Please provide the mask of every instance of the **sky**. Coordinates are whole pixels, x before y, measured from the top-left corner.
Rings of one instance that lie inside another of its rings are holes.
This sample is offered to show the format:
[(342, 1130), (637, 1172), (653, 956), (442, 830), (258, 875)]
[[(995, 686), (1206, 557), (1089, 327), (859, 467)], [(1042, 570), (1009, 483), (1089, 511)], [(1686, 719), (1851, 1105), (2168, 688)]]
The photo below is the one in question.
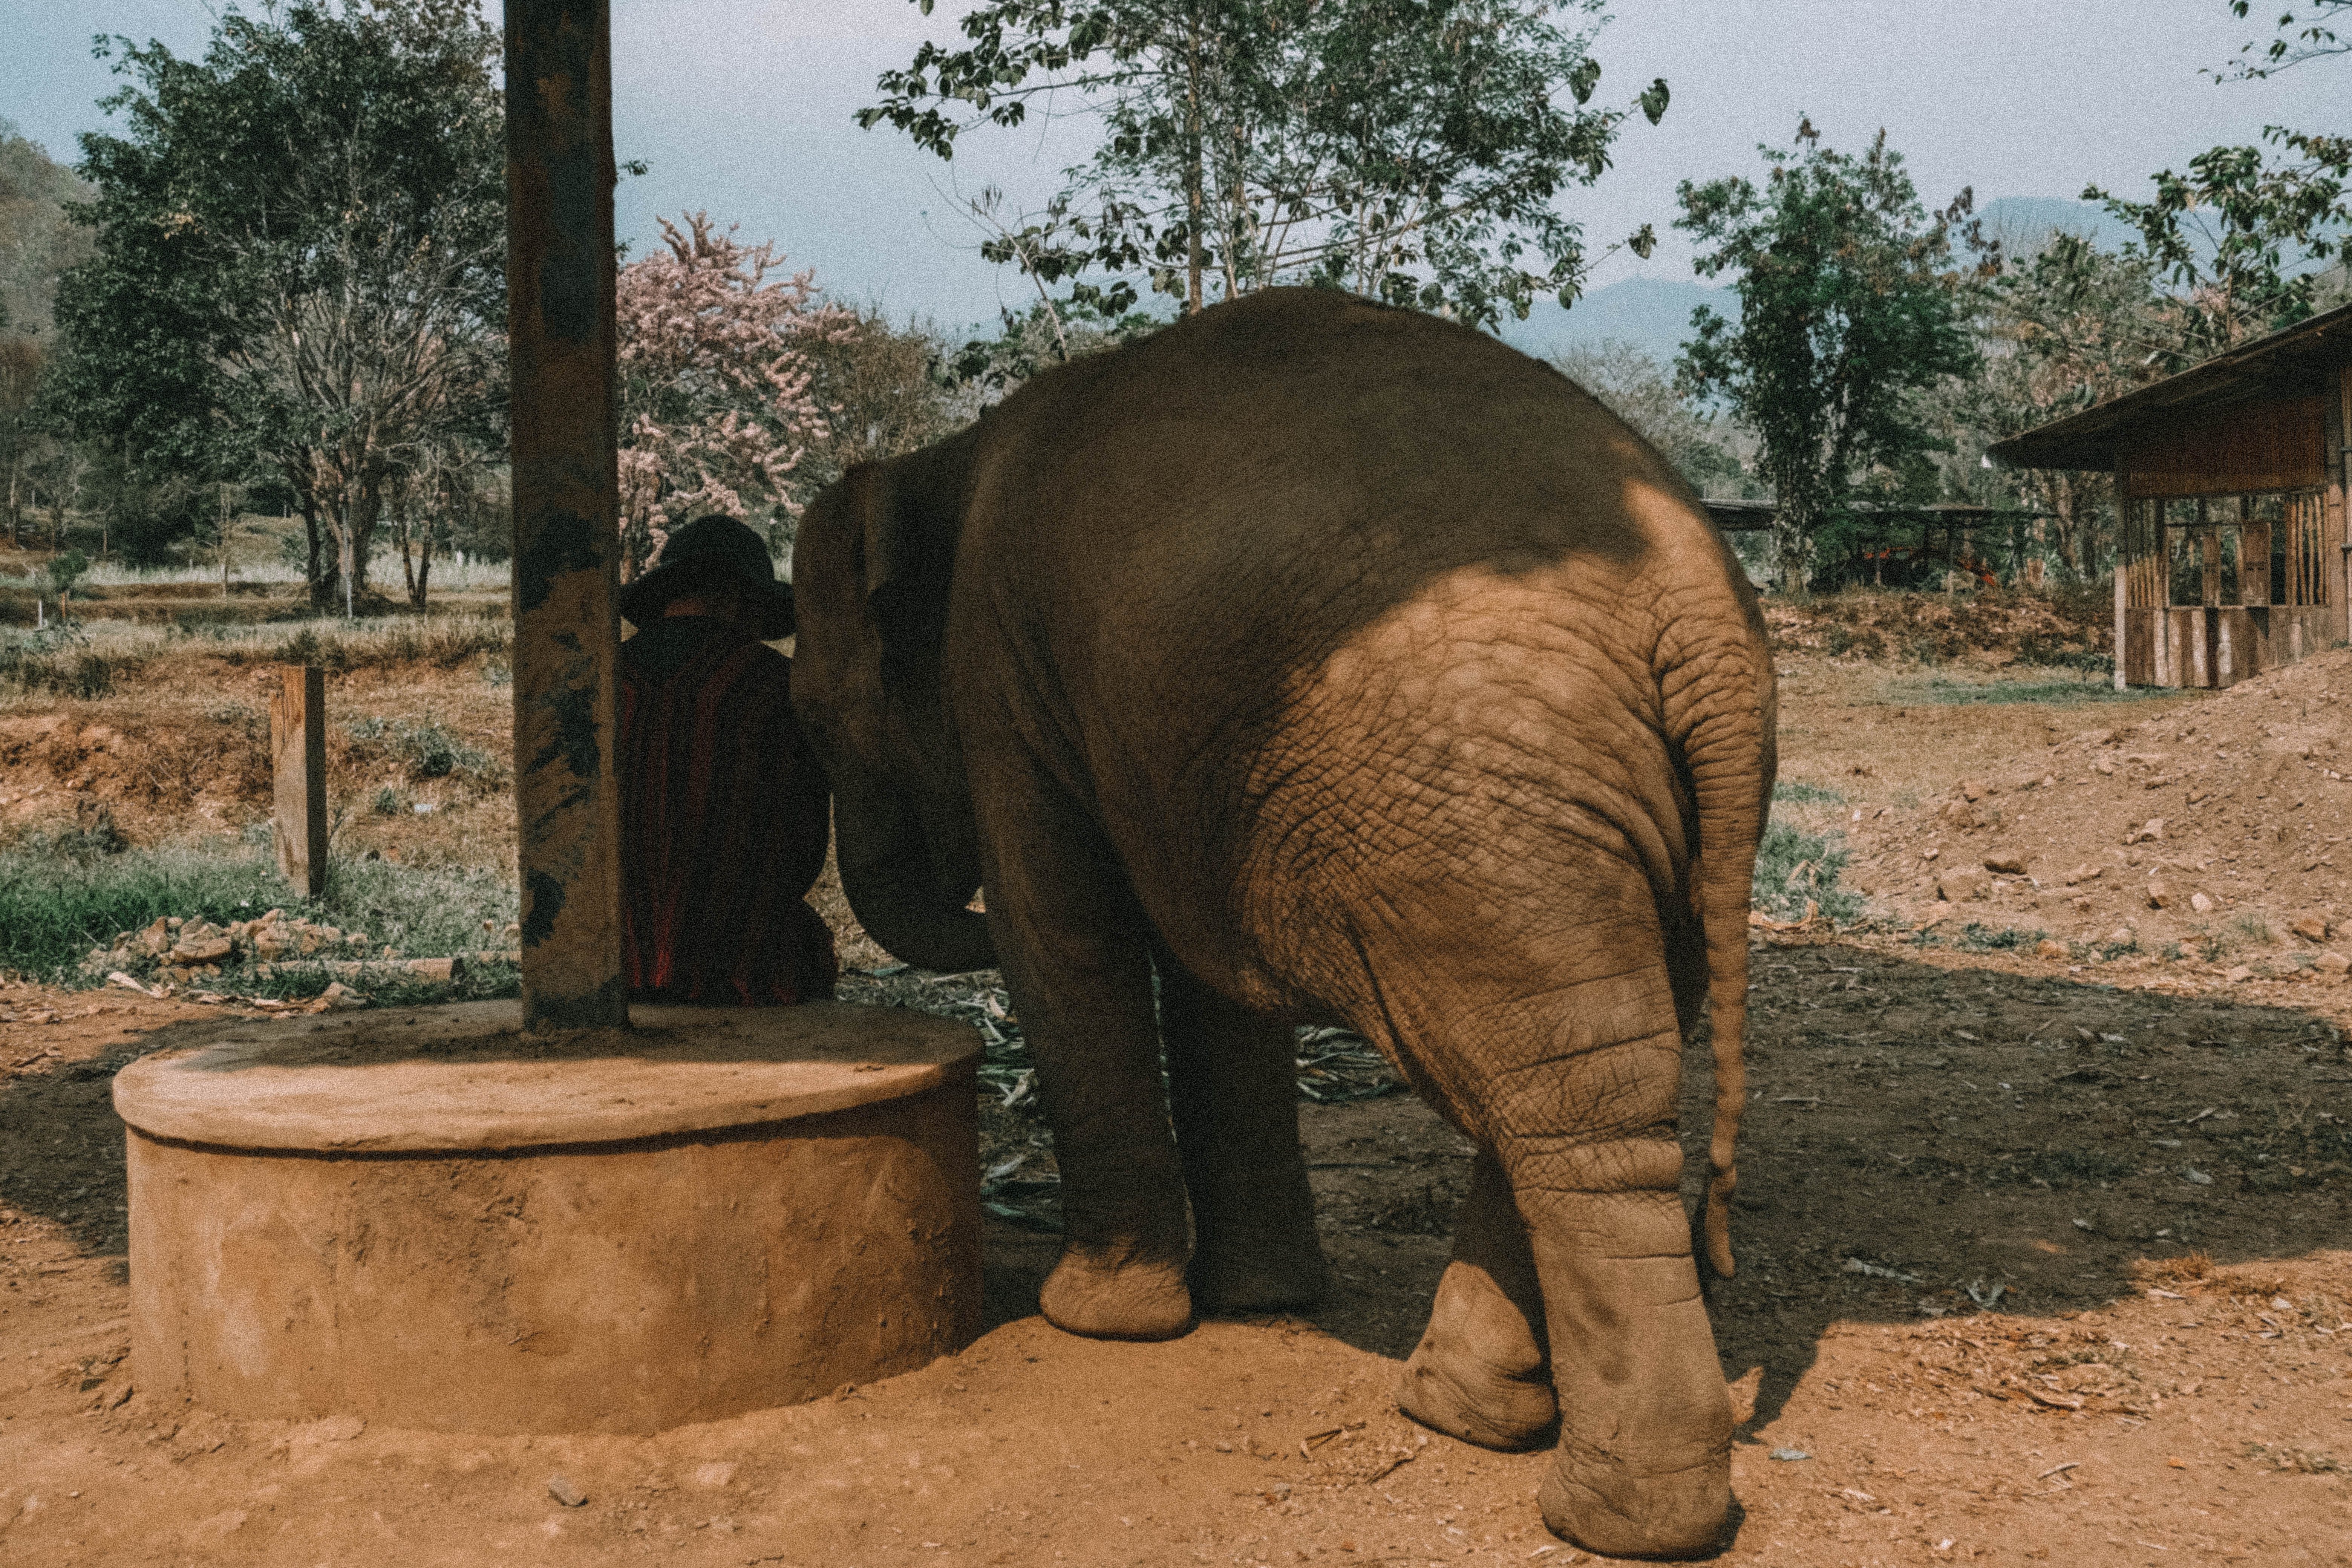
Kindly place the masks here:
[[(1630, 120), (1601, 180), (1559, 198), (1596, 247), (1652, 222), (1663, 241), (1647, 262), (1621, 250), (1598, 264), (1591, 288), (1633, 277), (1690, 278), (1690, 247), (1670, 230), (1677, 181), (1759, 170), (1758, 142), (1783, 143), (1807, 113), (1832, 146), (1858, 149), (1883, 126), (1932, 205), (1969, 185), (1981, 202), (2003, 195), (2074, 197), (2091, 182), (2123, 195), (2145, 195), (2149, 176), (2217, 143), (2254, 141), (2267, 123), (2344, 132), (2352, 63), (2318, 62), (2259, 83), (2218, 84), (2200, 74), (2266, 33), (2213, 0), (1617, 0), (1594, 51), (1603, 67), (1599, 100), (1626, 102), (1654, 76), (1668, 79), (1674, 102), (1659, 127)], [(923, 39), (955, 40), (956, 0), (923, 17), (913, 0), (613, 0), (616, 152), (651, 165), (618, 193), (618, 224), (637, 255), (659, 241), (656, 216), (705, 209), (751, 239), (771, 238), (834, 296), (959, 330), (1034, 298), (1025, 279), (983, 261), (965, 203), (993, 184), (1013, 206), (1039, 206), (1088, 147), (1087, 119), (967, 133), (949, 164), (886, 127), (862, 132), (851, 121), (883, 70), (906, 65)], [(114, 81), (89, 47), (97, 32), (160, 39), (180, 53), (200, 53), (219, 0), (0, 0), (0, 114), (61, 159), (75, 156), (75, 135), (107, 123), (95, 104)]]

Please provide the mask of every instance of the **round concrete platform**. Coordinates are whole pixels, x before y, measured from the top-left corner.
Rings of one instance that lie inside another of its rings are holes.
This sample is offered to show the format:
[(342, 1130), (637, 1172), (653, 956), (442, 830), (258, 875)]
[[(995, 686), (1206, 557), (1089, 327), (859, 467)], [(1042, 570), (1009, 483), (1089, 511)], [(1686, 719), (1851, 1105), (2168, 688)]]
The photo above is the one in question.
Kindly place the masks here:
[(280, 1021), (232, 1020), (195, 1026), (116, 1075), (114, 1099), (128, 1133), (133, 1374), (142, 1392), (254, 1419), (357, 1414), (391, 1425), (491, 1433), (647, 1432), (803, 1400), (919, 1365), (963, 1345), (977, 1331), (981, 1305), (974, 1034), (959, 1024), (908, 1011), (822, 1004), (772, 1009), (635, 1008), (635, 1029), (524, 1036), (519, 1004), (491, 1003)]

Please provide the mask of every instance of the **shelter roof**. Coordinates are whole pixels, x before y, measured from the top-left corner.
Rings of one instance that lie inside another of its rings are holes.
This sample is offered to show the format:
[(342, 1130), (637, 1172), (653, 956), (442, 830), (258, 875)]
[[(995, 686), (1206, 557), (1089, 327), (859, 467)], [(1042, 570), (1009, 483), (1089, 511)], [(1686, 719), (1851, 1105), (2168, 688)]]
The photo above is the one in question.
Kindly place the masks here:
[(2269, 395), (2306, 394), (2323, 389), (2328, 373), (2352, 360), (2352, 304), (2347, 304), (2244, 344), (2147, 386), (2000, 442), (1988, 449), (1992, 459), (2010, 467), (2112, 470), (2119, 445), (2187, 416), (2217, 412)]

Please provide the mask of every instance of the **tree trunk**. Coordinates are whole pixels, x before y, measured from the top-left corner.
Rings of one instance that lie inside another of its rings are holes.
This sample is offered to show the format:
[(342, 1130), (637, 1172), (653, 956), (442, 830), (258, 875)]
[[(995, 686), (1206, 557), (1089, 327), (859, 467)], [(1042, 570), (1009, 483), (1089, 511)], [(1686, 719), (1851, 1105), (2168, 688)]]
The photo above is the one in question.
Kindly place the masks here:
[(358, 499), (348, 513), (349, 531), (348, 551), (350, 579), (346, 594), (347, 601), (354, 605), (365, 595), (372, 542), (383, 512), (383, 498), (380, 479), (369, 479), (362, 481)]
[(1188, 289), (1185, 314), (1196, 314), (1203, 309), (1205, 256), (1202, 230), (1204, 215), (1203, 127), (1201, 100), (1201, 46), (1197, 17), (1188, 45), (1186, 108), (1185, 189), (1188, 231)]
[(298, 497), (305, 523), (307, 549), (306, 575), (310, 605), (314, 610), (325, 610), (332, 605), (340, 585), (340, 573), (323, 550), (319, 501), (308, 486), (298, 489)]

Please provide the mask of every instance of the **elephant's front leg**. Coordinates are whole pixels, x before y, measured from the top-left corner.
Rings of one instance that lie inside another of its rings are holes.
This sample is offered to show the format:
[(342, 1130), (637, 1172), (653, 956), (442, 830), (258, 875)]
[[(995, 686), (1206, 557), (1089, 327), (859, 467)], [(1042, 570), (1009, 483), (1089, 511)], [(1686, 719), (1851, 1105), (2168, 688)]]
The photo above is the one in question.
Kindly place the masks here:
[(1049, 1321), (1066, 1331), (1096, 1337), (1160, 1339), (1181, 1333), (1192, 1317), (1184, 1272), (1190, 1246), (1185, 1187), (1161, 1084), (1147, 928), (1121, 868), (1090, 821), (1055, 795), (1015, 780), (996, 799), (986, 868), (990, 928), (1034, 1066), (1061, 1177), (1065, 1239), (1063, 1256), (1041, 1289), (1041, 1309)]
[(1168, 1059), (1172, 1118), (1196, 1231), (1190, 1280), (1198, 1306), (1230, 1312), (1273, 1311), (1312, 1306), (1328, 1290), (1328, 1268), (1321, 1251), (1299, 1135), (1294, 1030), (1286, 1024), (1257, 1015), (1211, 989), (1163, 952), (1159, 955), (1160, 1026)]

